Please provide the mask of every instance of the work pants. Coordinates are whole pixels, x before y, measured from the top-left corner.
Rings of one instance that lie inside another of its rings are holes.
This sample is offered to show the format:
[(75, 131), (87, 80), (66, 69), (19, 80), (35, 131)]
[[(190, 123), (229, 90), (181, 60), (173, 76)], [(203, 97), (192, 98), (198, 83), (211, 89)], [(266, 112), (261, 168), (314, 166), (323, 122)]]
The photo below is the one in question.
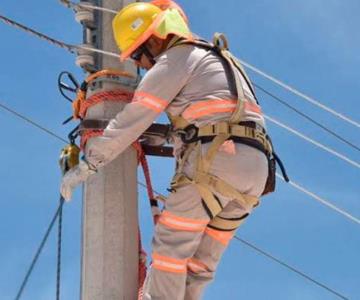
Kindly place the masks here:
[[(204, 287), (213, 279), (218, 264), (223, 253), (235, 232), (222, 231), (211, 228), (210, 218), (204, 206), (203, 202), (195, 184), (190, 184), (175, 190), (167, 199), (165, 208), (156, 227), (153, 241), (152, 266), (144, 284), (143, 295), (143, 300), (200, 300)], [(267, 173), (267, 164), (265, 156), (257, 150), (244, 145), (237, 145), (237, 150), (235, 155), (220, 154), (216, 156), (211, 172), (217, 176), (222, 175), (230, 181), (237, 182), (236, 186), (239, 191), (254, 196), (259, 196), (265, 184)], [(218, 215), (227, 219), (244, 217), (251, 213), (253, 207), (245, 207), (235, 200), (227, 198), (215, 193), (224, 208)], [(193, 164), (190, 156), (187, 173), (191, 173), (190, 168)], [(254, 164), (259, 167), (254, 169)], [(234, 170), (239, 167), (243, 168)]]

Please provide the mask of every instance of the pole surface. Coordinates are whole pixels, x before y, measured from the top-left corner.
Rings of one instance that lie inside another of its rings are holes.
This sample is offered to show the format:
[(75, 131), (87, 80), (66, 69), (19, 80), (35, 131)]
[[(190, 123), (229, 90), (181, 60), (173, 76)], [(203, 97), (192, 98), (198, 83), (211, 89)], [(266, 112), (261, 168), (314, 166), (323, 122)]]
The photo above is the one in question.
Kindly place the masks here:
[[(102, 168), (85, 183), (83, 194), (83, 222), (81, 300), (137, 300), (138, 286), (138, 247), (137, 182), (137, 158), (136, 151), (130, 146), (126, 151), (109, 164)], [(114, 15), (107, 13), (98, 13), (96, 20), (99, 31), (97, 44), (101, 49), (113, 52), (118, 52), (113, 37), (111, 23)], [(97, 119), (111, 119), (124, 107), (125, 103), (115, 102), (104, 102), (90, 108), (87, 113), (86, 118)], [(99, 69), (105, 69), (109, 68), (127, 71), (137, 77), (136, 67), (132, 63), (120, 64), (118, 59), (99, 55), (97, 62)], [(98, 92), (122, 88), (128, 90), (130, 88), (113, 82), (103, 81), (92, 90), (88, 90), (87, 97)], [(113, 10), (117, 10), (134, 1), (105, 0), (107, 1), (99, 1), (102, 6)], [(88, 145), (92, 142), (90, 138)]]

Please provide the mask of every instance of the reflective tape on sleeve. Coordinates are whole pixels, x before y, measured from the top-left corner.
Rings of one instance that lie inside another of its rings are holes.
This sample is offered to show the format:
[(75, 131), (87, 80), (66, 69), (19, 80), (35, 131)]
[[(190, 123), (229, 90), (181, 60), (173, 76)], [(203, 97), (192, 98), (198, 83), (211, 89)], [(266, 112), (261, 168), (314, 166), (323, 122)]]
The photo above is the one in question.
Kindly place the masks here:
[(164, 111), (168, 105), (169, 104), (167, 101), (150, 94), (143, 92), (135, 92), (134, 94), (133, 103), (137, 103), (150, 109), (158, 113), (160, 113)]

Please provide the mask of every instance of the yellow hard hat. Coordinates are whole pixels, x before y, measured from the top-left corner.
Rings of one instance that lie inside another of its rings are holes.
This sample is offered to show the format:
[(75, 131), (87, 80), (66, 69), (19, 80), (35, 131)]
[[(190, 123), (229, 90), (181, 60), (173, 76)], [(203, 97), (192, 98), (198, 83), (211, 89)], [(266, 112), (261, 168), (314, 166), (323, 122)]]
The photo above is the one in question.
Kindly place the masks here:
[(169, 34), (174, 34), (181, 37), (192, 39), (192, 35), (185, 21), (177, 9), (170, 8), (163, 11), (158, 6), (148, 3), (137, 2), (129, 5), (122, 9), (115, 17), (112, 24), (115, 41), (121, 51), (121, 60), (125, 60), (134, 51), (149, 38), (153, 35), (165, 40)]

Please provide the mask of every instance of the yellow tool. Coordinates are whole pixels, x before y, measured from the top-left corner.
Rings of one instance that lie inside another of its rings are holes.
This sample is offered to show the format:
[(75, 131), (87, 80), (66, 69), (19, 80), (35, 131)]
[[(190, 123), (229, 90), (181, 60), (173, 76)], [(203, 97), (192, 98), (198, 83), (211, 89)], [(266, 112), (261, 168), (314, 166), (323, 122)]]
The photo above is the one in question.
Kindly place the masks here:
[(60, 156), (59, 163), (62, 173), (64, 174), (70, 169), (74, 167), (79, 164), (79, 159), (80, 149), (77, 145), (72, 143), (65, 146), (62, 150)]

